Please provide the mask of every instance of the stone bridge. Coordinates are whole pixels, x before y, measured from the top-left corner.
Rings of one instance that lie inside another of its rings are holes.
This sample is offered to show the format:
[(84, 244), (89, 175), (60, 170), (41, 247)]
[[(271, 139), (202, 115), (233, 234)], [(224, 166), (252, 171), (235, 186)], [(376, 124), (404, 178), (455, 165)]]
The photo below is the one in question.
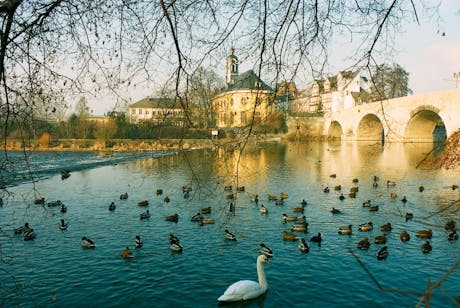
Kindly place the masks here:
[(324, 130), (322, 134), (332, 138), (339, 138), (346, 140), (388, 141), (407, 142), (432, 142), (443, 141), (460, 127), (460, 89), (451, 89), (453, 90), (440, 91), (359, 105), (331, 113), (325, 116)]

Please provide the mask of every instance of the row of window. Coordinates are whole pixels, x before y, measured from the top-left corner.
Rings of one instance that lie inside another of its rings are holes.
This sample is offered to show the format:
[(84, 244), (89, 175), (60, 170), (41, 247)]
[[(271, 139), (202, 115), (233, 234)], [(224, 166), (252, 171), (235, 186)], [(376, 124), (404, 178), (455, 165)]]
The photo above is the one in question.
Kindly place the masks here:
[(146, 115), (150, 115), (150, 110), (152, 115), (181, 115), (184, 113), (183, 110), (155, 110), (143, 109), (141, 108), (137, 109), (133, 108), (135, 109), (131, 109), (131, 114), (136, 115), (134, 114), (142, 115), (142, 114)]

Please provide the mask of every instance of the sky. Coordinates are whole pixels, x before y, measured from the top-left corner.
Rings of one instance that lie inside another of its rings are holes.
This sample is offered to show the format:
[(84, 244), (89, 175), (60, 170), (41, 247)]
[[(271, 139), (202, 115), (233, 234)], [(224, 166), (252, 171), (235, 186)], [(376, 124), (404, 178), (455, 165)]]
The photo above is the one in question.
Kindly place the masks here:
[[(428, 18), (420, 14), (420, 24), (413, 22), (407, 22), (400, 33), (396, 34), (395, 53), (384, 61), (400, 64), (409, 74), (409, 87), (414, 94), (418, 94), (455, 88), (454, 73), (460, 73), (460, 0), (445, 0), (440, 3), (439, 12), (439, 17)], [(88, 99), (89, 105), (94, 115), (102, 115), (113, 109), (114, 101), (110, 99), (102, 100), (98, 99)], [(144, 88), (138, 88), (129, 95), (131, 99), (130, 104), (134, 103), (151, 94), (152, 89)], [(340, 59), (341, 54), (335, 54), (330, 58), (337, 59), (330, 66), (333, 71), (329, 72), (332, 76), (344, 69), (343, 63)], [(225, 59), (222, 59), (222, 70), (215, 72), (225, 79)], [(460, 78), (457, 85), (460, 89)], [(244, 71), (244, 67), (240, 67), (240, 71)], [(335, 51), (341, 48), (334, 48)], [(430, 0), (429, 2), (437, 3)]]

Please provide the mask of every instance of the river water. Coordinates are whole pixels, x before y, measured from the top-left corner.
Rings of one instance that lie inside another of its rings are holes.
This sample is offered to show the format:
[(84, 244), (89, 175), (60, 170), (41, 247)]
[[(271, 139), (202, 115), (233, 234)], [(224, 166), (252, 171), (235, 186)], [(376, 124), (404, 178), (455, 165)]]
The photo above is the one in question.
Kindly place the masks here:
[[(35, 184), (17, 179), (5, 180), (3, 194), (4, 205), (0, 210), (1, 271), (0, 306), (99, 307), (216, 307), (217, 299), (231, 283), (241, 279), (257, 280), (256, 263), (260, 241), (272, 248), (274, 256), (264, 268), (270, 290), (263, 297), (234, 307), (267, 307), (412, 307), (418, 303), (429, 282), (434, 283), (449, 273), (431, 296), (432, 307), (455, 307), (453, 298), (460, 295), (460, 269), (448, 272), (460, 258), (460, 241), (448, 241), (444, 224), (451, 219), (460, 224), (460, 190), (451, 187), (460, 184), (460, 171), (415, 169), (416, 165), (431, 149), (431, 144), (388, 144), (383, 147), (377, 144), (359, 143), (282, 143), (274, 142), (248, 148), (241, 153), (238, 149), (199, 150), (185, 153), (167, 152), (103, 156), (79, 153), (67, 154), (43, 153), (33, 156), (33, 169), (39, 175)], [(304, 237), (311, 246), (308, 254), (300, 252), (296, 242), (282, 241), (282, 230), (290, 230), (292, 223), (283, 223), (282, 214), (297, 215), (293, 210), (303, 198), (308, 202), (304, 213), (309, 224), (308, 233), (296, 232), (299, 237)], [(372, 240), (383, 232), (378, 227), (390, 221), (394, 230), (387, 232), (389, 257), (379, 262), (374, 254), (382, 245), (372, 243), (368, 251), (357, 250), (356, 245), (364, 236)], [(201, 226), (189, 219), (204, 207), (211, 207), (215, 224)], [(433, 229), (432, 252), (423, 254), (420, 246), (426, 241), (414, 236), (420, 229)], [(37, 238), (24, 242), (21, 235), (14, 235), (13, 229), (26, 222), (36, 230)], [(33, 199), (44, 196), (47, 201), (60, 200), (69, 208), (65, 214), (54, 208), (33, 204)], [(229, 213), (226, 185), (245, 186), (245, 191), (236, 193), (235, 212)], [(177, 235), (183, 248), (183, 253), (171, 253), (168, 240), (169, 233)], [(280, 195), (281, 191), (289, 195), (282, 206), (267, 200), (268, 194)], [(96, 249), (83, 249), (79, 243), (82, 236), (90, 237), (96, 244)], [(123, 260), (119, 252), (127, 246), (134, 252), (134, 259)], [(371, 212), (361, 204), (368, 199), (380, 207), (378, 212)], [(358, 232), (359, 224), (373, 221), (374, 231)], [(308, 240), (320, 231), (324, 240), (320, 247)], [(352, 235), (338, 235), (338, 228), (352, 224)], [(135, 235), (143, 237), (144, 246), (138, 250), (132, 246)], [(410, 242), (402, 243), (398, 237), (403, 229), (410, 233)], [(224, 229), (234, 232), (238, 241), (224, 240)], [(71, 177), (62, 181), (59, 171), (64, 168), (71, 169)], [(342, 202), (333, 187), (340, 184), (346, 197)], [(68, 229), (62, 232), (58, 227), (61, 217), (70, 223)], [(180, 214), (178, 223), (166, 221), (165, 217), (175, 213)], [(183, 198), (182, 186), (192, 186), (190, 198)], [(355, 199), (347, 197), (351, 187), (360, 187)], [(141, 220), (138, 215), (148, 209), (152, 217)], [(268, 207), (268, 214), (259, 213), (260, 203)], [(258, 205), (249, 200), (256, 194), (261, 198)], [(340, 209), (342, 214), (330, 214), (331, 206)], [(141, 200), (149, 200), (149, 207), (137, 206)], [(379, 177), (377, 189), (372, 186), (374, 175)], [(396, 181), (396, 187), (387, 187), (386, 180)], [(407, 222), (404, 217), (407, 211), (415, 217)], [(110, 213), (108, 205), (115, 201), (116, 209)], [(120, 200), (119, 195), (128, 192), (128, 200)], [(325, 186), (332, 188), (329, 193), (322, 192)], [(399, 196), (395, 199), (389, 198), (392, 191)], [(405, 204), (399, 200), (404, 196), (409, 200)], [(156, 195), (157, 189), (163, 189), (163, 195)], [(170, 203), (162, 202), (167, 195)]]

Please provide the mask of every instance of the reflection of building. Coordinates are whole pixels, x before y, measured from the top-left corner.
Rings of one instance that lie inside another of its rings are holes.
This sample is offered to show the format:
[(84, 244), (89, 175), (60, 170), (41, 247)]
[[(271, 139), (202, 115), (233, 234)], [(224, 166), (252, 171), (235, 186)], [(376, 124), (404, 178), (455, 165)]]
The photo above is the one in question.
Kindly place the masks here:
[(233, 47), (227, 59), (226, 73), (227, 87), (226, 91), (216, 96), (212, 100), (213, 109), (216, 115), (216, 123), (217, 127), (243, 127), (252, 123), (253, 118), (257, 124), (264, 122), (268, 115), (274, 111), (274, 92), (272, 88), (265, 83), (251, 70), (238, 75), (238, 60), (234, 53)]
[(128, 118), (131, 122), (150, 121), (157, 123), (163, 123), (167, 125), (178, 126), (182, 126), (185, 112), (179, 102), (173, 99), (165, 98), (157, 98), (147, 97), (133, 104), (128, 107)]
[(370, 84), (367, 78), (363, 76), (358, 72), (344, 71), (335, 76), (313, 81), (310, 87), (300, 92), (298, 97), (290, 102), (288, 110), (292, 113), (315, 113), (332, 112), (353, 107), (362, 103), (369, 102), (371, 90)]

